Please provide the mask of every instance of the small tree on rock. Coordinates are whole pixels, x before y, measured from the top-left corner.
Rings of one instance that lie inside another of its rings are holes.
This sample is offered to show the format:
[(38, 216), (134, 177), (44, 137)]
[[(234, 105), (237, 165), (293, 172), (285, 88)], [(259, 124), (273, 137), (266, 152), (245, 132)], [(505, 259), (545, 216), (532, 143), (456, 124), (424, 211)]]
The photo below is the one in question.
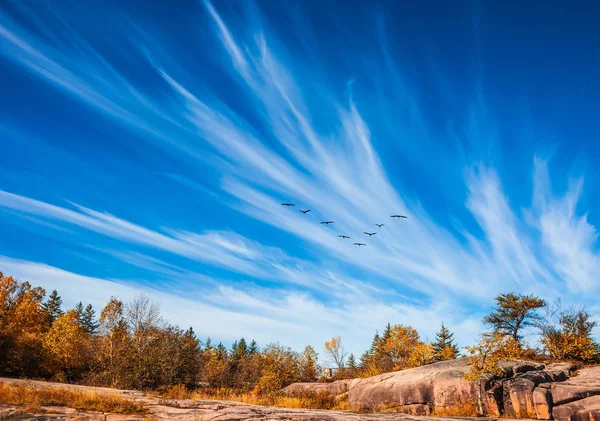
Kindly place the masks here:
[(499, 295), (495, 298), (496, 304), (493, 312), (486, 316), (483, 321), (492, 328), (493, 332), (512, 336), (519, 343), (522, 338), (521, 332), (523, 328), (534, 325), (540, 318), (537, 310), (547, 305), (544, 300), (538, 297), (531, 295), (525, 295), (509, 293)]
[(583, 308), (579, 310), (572, 308), (566, 309), (562, 309), (558, 304), (550, 308), (546, 319), (539, 323), (541, 339), (540, 341), (543, 346), (545, 351), (553, 357), (559, 359), (580, 361), (586, 363), (594, 363), (600, 361), (600, 345), (592, 338), (592, 330), (597, 326), (597, 322), (591, 320), (591, 315)]

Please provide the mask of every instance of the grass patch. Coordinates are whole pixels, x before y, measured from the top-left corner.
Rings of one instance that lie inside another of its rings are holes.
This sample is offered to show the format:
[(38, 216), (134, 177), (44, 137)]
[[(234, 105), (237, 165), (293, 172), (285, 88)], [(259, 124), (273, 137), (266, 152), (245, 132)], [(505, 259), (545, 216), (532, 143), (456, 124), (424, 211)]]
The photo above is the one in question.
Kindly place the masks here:
[(276, 393), (265, 395), (252, 392), (247, 392), (224, 388), (217, 389), (207, 389), (195, 392), (189, 398), (196, 400), (224, 400), (241, 402), (249, 404), (290, 408), (305, 409), (348, 410), (347, 397), (341, 399), (326, 393), (312, 393), (308, 392), (291, 395), (280, 393)]
[(61, 387), (43, 387), (31, 384), (21, 385), (14, 385), (0, 384), (0, 404), (6, 404), (20, 406), (27, 412), (39, 412), (42, 406), (61, 406), (81, 410), (88, 410), (126, 414), (144, 413), (144, 406), (117, 394), (100, 394), (89, 391), (79, 391)]
[(434, 408), (432, 415), (438, 416), (451, 417), (476, 417), (478, 413), (477, 414), (477, 409), (476, 402), (472, 401), (462, 401), (462, 400), (454, 405), (443, 408)]

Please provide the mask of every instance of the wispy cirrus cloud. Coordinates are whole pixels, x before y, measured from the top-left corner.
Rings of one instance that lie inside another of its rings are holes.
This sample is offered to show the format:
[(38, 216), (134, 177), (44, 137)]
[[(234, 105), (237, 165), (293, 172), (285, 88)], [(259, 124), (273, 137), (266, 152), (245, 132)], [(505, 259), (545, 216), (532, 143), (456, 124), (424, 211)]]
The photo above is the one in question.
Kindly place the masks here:
[[(230, 28), (216, 6), (205, 0), (202, 7), (212, 25), (199, 29), (213, 44), (222, 72), (232, 76), (234, 97), (253, 106), (242, 112), (238, 103), (220, 91), (224, 87), (209, 87), (186, 76), (155, 35), (134, 18), (119, 20), (118, 30), (123, 31), (123, 49), (132, 52), (137, 65), (154, 83), (138, 84), (80, 34), (58, 18), (44, 38), (26, 28), (4, 12), (0, 12), (0, 56), (140, 136), (131, 139), (142, 148), (150, 141), (178, 160), (206, 165), (220, 178), (211, 192), (241, 214), (289, 235), (307, 250), (284, 251), (269, 238), (253, 238), (236, 232), (207, 229), (202, 231), (144, 226), (108, 213), (109, 207), (97, 210), (74, 204), (59, 206), (0, 190), (0, 206), (36, 223), (97, 234), (116, 243), (101, 251), (142, 270), (157, 272), (190, 288), (189, 295), (204, 306), (199, 318), (218, 308), (234, 336), (243, 328), (268, 341), (280, 338), (260, 330), (271, 329), (279, 335), (287, 328), (309, 335), (313, 327), (323, 336), (344, 331), (351, 336), (348, 321), (362, 329), (355, 343), (372, 335), (374, 327), (390, 321), (418, 324), (430, 337), (443, 318), (449, 318), (471, 335), (480, 327), (475, 321), (496, 293), (509, 290), (538, 293), (550, 298), (565, 290), (591, 292), (598, 291), (597, 230), (576, 210), (583, 183), (574, 182), (564, 197), (553, 196), (546, 163), (536, 159), (533, 178), (535, 187), (532, 209), (521, 211), (510, 199), (493, 165), (471, 162), (463, 169), (464, 213), (456, 228), (442, 223), (420, 202), (419, 193), (397, 185), (376, 146), (376, 134), (399, 139), (399, 152), (412, 150), (418, 140), (432, 146), (440, 135), (427, 128), (428, 115), (384, 44), (378, 46), (383, 61), (357, 65), (360, 76), (353, 84), (373, 84), (375, 97), (384, 98), (385, 131), (367, 116), (371, 101), (358, 93), (342, 92), (323, 76), (322, 63), (302, 64), (260, 17), (236, 33)], [(459, 132), (467, 133), (468, 143), (499, 136), (480, 96), (474, 101), (481, 118), (472, 110)], [(57, 280), (60, 269), (4, 258), (6, 267), (43, 282), (43, 272), (48, 274), (46, 285)], [(165, 173), (165, 177), (181, 182), (198, 193), (196, 175)], [(336, 237), (340, 233), (368, 240), (368, 247), (358, 249)], [(279, 206), (284, 199), (312, 209), (308, 216)], [(234, 274), (225, 280), (204, 275), (211, 268), (222, 268)], [(365, 238), (363, 232), (381, 221), (386, 225), (372, 238)], [(253, 329), (243, 318), (258, 314), (263, 317)], [(55, 30), (70, 42), (49, 43)], [(390, 213), (407, 213), (408, 220), (390, 220)], [(324, 219), (335, 220), (334, 229), (317, 224)], [(268, 320), (284, 320), (290, 325), (270, 325)], [(156, 291), (157, 296), (168, 302), (176, 299)], [(26, 13), (35, 27), (35, 10)], [(130, 246), (140, 248), (133, 251), (121, 250)], [(383, 91), (390, 81), (392, 92)]]

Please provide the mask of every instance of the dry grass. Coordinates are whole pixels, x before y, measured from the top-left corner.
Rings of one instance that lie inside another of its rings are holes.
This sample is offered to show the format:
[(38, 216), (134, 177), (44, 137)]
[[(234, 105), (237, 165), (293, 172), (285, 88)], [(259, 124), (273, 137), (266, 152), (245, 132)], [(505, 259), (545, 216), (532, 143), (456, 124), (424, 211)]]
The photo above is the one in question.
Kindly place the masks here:
[(183, 385), (174, 385), (167, 389), (164, 393), (161, 393), (158, 395), (162, 398), (169, 399), (181, 400), (186, 399), (191, 399), (194, 394), (190, 391)]
[(477, 416), (477, 409), (476, 402), (472, 401), (461, 401), (454, 405), (448, 407), (442, 408), (435, 408), (432, 415), (438, 416), (451, 417), (473, 417)]
[(144, 413), (144, 407), (140, 404), (124, 398), (117, 394), (99, 394), (88, 391), (78, 391), (66, 388), (46, 387), (42, 387), (34, 385), (14, 385), (0, 384), (0, 404), (5, 404), (21, 406), (23, 411), (30, 413), (40, 412), (42, 406), (60, 406), (83, 410), (90, 410), (125, 414), (140, 413)]
[(304, 409), (323, 409), (348, 410), (347, 399), (338, 399), (326, 393), (305, 393), (290, 395), (279, 393), (263, 395), (252, 392), (237, 391), (232, 389), (221, 388), (219, 389), (207, 389), (195, 392), (189, 398), (196, 400), (225, 400), (241, 402), (249, 404), (257, 405)]

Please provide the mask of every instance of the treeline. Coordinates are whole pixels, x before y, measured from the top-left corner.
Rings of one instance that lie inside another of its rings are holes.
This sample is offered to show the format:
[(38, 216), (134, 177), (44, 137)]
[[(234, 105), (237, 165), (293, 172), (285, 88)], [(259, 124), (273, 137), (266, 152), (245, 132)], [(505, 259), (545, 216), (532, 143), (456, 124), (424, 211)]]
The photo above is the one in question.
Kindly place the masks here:
[[(358, 358), (346, 353), (340, 337), (334, 337), (324, 345), (325, 360), (321, 366), (315, 348), (307, 346), (301, 353), (276, 343), (261, 347), (254, 341), (238, 340), (230, 347), (198, 339), (192, 329), (183, 330), (164, 321), (161, 316), (159, 307), (143, 295), (125, 303), (114, 297), (97, 313), (91, 305), (77, 304), (74, 309), (63, 310), (61, 296), (54, 290), (47, 298), (45, 290), (0, 274), (0, 375), (40, 378), (102, 386), (139, 389), (159, 389), (181, 384), (192, 390), (198, 387), (224, 388), (269, 395), (294, 382), (328, 381), (341, 378), (364, 377), (460, 357), (460, 349), (449, 330), (443, 325), (432, 342), (423, 341), (416, 330), (406, 325), (387, 325), (380, 334), (375, 334), (370, 348)], [(502, 294), (496, 298), (496, 308), (483, 320), (492, 329), (482, 335), (481, 343), (466, 349), (471, 355), (475, 378), (479, 373), (494, 370), (493, 363), (499, 359), (516, 357), (565, 359), (589, 363), (599, 361), (599, 346), (592, 338), (592, 330), (596, 325), (585, 310), (563, 309), (558, 306), (549, 306), (537, 297), (509, 294)], [(522, 333), (527, 326), (539, 329), (541, 340), (540, 349), (533, 349), (523, 342)]]
[(186, 330), (170, 325), (161, 318), (159, 307), (144, 296), (140, 296), (125, 304), (113, 296), (98, 315), (91, 305), (78, 304), (75, 308), (63, 312), (61, 296), (55, 290), (46, 298), (45, 290), (0, 274), (0, 375), (50, 379), (58, 381), (86, 383), (90, 385), (140, 389), (158, 389), (181, 384), (192, 390), (198, 385), (269, 393), (297, 381), (318, 381), (322, 371), (317, 362), (317, 353), (309, 345), (300, 353), (276, 343), (260, 349), (255, 341), (246, 342), (243, 338), (236, 342), (228, 349), (220, 343), (215, 345), (208, 339), (202, 343), (191, 328)]

